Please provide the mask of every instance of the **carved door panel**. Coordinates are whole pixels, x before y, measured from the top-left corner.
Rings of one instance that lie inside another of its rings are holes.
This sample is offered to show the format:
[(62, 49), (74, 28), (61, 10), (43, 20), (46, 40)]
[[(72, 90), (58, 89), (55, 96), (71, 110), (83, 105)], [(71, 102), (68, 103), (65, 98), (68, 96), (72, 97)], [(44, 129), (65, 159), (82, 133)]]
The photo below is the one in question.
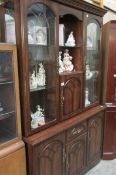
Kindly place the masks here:
[(60, 80), (61, 86), (60, 85), (61, 91), (60, 91), (61, 93), (61, 113), (62, 119), (65, 119), (70, 117), (81, 112), (82, 108), (82, 74), (78, 75), (79, 76), (75, 75), (64, 75), (60, 76)]
[(102, 142), (103, 136), (102, 138), (103, 134), (103, 114), (105, 113), (100, 113), (96, 115), (97, 116), (89, 120), (88, 125), (88, 137), (87, 152), (88, 152), (87, 155), (87, 163), (91, 162), (97, 159), (100, 159), (101, 155)]
[(64, 175), (64, 143), (65, 141), (64, 134), (62, 134), (58, 136), (50, 139), (39, 145), (35, 146), (33, 152), (34, 150), (33, 157), (34, 161), (33, 162), (33, 175)]
[(76, 175), (84, 170), (86, 161), (86, 134), (84, 134), (82, 135), (68, 144), (67, 145), (66, 149), (67, 153), (67, 159), (66, 163), (67, 171), (67, 175)]

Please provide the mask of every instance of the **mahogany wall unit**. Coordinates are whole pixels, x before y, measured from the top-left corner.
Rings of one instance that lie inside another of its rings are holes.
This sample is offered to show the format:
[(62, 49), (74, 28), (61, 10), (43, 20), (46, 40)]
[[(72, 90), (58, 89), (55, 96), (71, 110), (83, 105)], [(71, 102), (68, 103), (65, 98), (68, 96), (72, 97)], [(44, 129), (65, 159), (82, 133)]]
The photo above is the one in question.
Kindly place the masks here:
[[(13, 8), (14, 12), (16, 39), (18, 54), (21, 101), (22, 114), (23, 134), (27, 149), (28, 174), (31, 175), (75, 175), (83, 173), (93, 166), (100, 160), (102, 152), (102, 138), (104, 122), (104, 107), (100, 105), (101, 83), (101, 39), (102, 18), (106, 11), (101, 8), (80, 0), (27, 0), (13, 1), (7, 0), (3, 5), (3, 7)], [(4, 24), (13, 31), (10, 27), (8, 21), (4, 18)]]
[(104, 65), (105, 69), (104, 70), (104, 86), (103, 97), (103, 101), (106, 105), (107, 106), (106, 113), (106, 118), (104, 134), (104, 143), (103, 158), (106, 159), (112, 159), (116, 157), (116, 123), (115, 119), (116, 113), (116, 61), (115, 57), (116, 53), (116, 38), (113, 36), (115, 36), (116, 28), (116, 21), (110, 21), (103, 26), (103, 56), (105, 60)]

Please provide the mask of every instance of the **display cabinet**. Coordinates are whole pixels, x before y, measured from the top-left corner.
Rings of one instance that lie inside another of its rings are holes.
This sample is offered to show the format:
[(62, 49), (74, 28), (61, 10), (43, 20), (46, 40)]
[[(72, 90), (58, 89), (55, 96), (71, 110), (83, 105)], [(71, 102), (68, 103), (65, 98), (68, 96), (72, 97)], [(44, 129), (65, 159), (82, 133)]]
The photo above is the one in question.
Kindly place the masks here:
[[(21, 129), (20, 110), (19, 91), (18, 76), (17, 61), (17, 57), (16, 46), (11, 44), (1, 43), (0, 46), (0, 163), (1, 175), (7, 175), (9, 172), (9, 175), (13, 174), (14, 170), (16, 175), (20, 174), (19, 173), (19, 165), (21, 165), (20, 170), (21, 174), (23, 175), (27, 174), (26, 173), (25, 150), (24, 143), (21, 139)], [(12, 166), (11, 168), (11, 164), (8, 163), (12, 161)], [(22, 166), (20, 162), (24, 161)], [(17, 163), (16, 165), (16, 161), (17, 159)], [(6, 168), (7, 165), (7, 170)]]
[(112, 159), (116, 157), (116, 138), (115, 140), (116, 128), (115, 120), (116, 112), (116, 81), (115, 83), (116, 75), (116, 62), (115, 58), (116, 52), (116, 38), (114, 37), (116, 30), (116, 22), (115, 20), (113, 21), (114, 20), (107, 22), (103, 27), (103, 51), (103, 55), (105, 59), (103, 66), (105, 69), (103, 70), (104, 76), (103, 86), (104, 90), (103, 95), (103, 103), (105, 103), (107, 107), (106, 110), (106, 118), (104, 134), (104, 143), (103, 158), (106, 159)]
[(5, 145), (9, 143), (10, 144), (17, 141), (21, 138), (21, 126), (20, 119), (19, 98), (17, 78), (17, 70), (16, 63), (17, 65), (16, 58), (16, 47), (12, 45), (0, 44), (0, 134), (0, 146)]
[[(15, 33), (13, 28), (11, 31), (16, 35), (16, 39), (12, 42), (16, 42), (18, 51), (19, 73), (20, 82), (21, 104), (22, 114), (23, 134), (27, 147), (27, 157), (28, 173), (29, 175), (54, 174), (62, 175), (69, 174), (80, 174), (84, 172), (100, 160), (101, 156), (102, 138), (102, 132), (103, 120), (99, 119), (99, 114), (100, 112), (104, 119), (104, 112), (105, 108), (100, 104), (101, 84), (101, 59), (100, 52), (102, 17), (106, 11), (101, 8), (80, 0), (70, 0), (66, 1), (62, 0), (22, 0), (18, 1), (5, 1), (4, 7), (12, 7), (14, 16), (12, 15), (15, 25)], [(4, 21), (5, 26), (8, 26), (8, 20)], [(95, 124), (91, 121), (95, 116)], [(13, 4), (13, 7), (9, 5), (9, 3)], [(89, 137), (88, 135), (91, 135), (91, 142)], [(8, 41), (8, 37), (4, 38)]]

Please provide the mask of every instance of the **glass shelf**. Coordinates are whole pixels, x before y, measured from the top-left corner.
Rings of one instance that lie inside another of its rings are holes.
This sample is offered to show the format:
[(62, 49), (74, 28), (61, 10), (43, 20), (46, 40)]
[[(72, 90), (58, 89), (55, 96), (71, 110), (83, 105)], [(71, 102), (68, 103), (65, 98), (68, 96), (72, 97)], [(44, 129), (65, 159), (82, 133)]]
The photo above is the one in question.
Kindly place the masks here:
[(7, 119), (5, 118), (12, 117), (12, 114), (16, 112), (15, 111), (12, 111), (8, 112), (0, 112), (0, 120)]
[(44, 90), (49, 89), (45, 86), (41, 87), (38, 87), (34, 89), (30, 89), (30, 92), (32, 92)]
[(4, 85), (13, 84), (13, 82), (11, 81), (3, 81), (5, 82), (1, 81), (0, 80), (0, 85)]

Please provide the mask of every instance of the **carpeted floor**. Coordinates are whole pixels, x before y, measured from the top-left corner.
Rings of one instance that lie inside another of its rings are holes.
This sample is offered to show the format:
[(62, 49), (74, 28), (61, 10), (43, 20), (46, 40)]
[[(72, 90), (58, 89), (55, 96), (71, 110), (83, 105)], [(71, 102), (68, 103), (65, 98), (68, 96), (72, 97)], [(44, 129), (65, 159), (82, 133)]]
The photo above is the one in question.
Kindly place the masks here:
[(86, 175), (116, 175), (116, 159), (112, 160), (107, 160), (109, 161), (105, 160), (101, 160), (99, 164), (97, 165), (85, 174)]

